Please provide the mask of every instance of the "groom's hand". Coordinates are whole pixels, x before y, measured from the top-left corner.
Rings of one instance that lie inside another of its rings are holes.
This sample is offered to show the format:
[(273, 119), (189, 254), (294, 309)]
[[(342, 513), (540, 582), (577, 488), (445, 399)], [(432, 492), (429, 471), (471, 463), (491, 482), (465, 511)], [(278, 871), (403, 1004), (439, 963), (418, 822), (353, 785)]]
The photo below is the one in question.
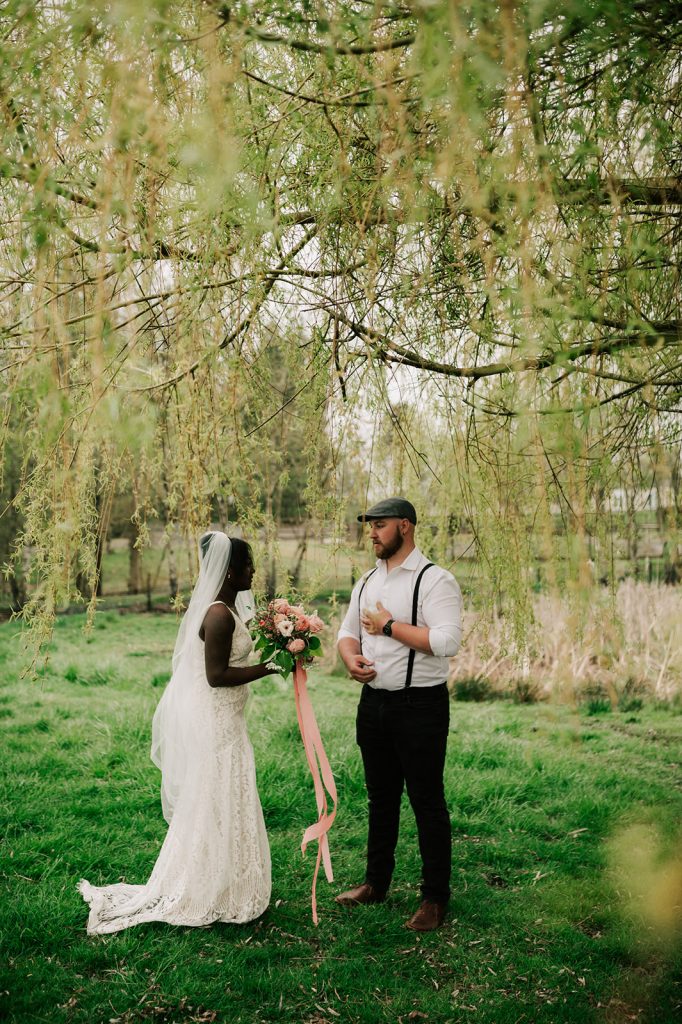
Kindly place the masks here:
[(357, 681), (364, 683), (368, 682), (376, 677), (376, 672), (373, 667), (374, 663), (359, 653), (346, 657), (345, 662), (351, 677)]
[(381, 602), (377, 602), (375, 612), (365, 608), (361, 614), (361, 623), (366, 632), (372, 635), (376, 635), (380, 634), (384, 626), (391, 618), (391, 613), (383, 606)]
[(359, 640), (349, 636), (345, 636), (338, 641), (338, 651), (351, 677), (360, 683), (366, 683), (375, 678), (376, 672), (373, 667), (374, 663), (362, 655)]

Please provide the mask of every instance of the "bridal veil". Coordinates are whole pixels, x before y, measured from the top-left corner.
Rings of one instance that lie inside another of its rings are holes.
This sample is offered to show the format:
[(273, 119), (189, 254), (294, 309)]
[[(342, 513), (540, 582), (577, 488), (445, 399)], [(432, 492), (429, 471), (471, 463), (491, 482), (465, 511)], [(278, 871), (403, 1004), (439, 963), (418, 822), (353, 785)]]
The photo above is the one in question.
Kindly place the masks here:
[[(164, 817), (169, 825), (195, 752), (204, 738), (198, 734), (198, 717), (192, 713), (192, 660), (193, 642), (198, 634), (209, 606), (214, 602), (222, 586), (230, 564), (232, 545), (230, 538), (222, 532), (212, 531), (203, 535), (199, 543), (200, 572), (178, 632), (172, 660), (172, 674), (155, 712), (152, 723), (151, 759), (162, 772), (161, 797)], [(238, 593), (236, 608), (242, 621), (247, 622), (254, 615), (254, 604), (251, 590)]]

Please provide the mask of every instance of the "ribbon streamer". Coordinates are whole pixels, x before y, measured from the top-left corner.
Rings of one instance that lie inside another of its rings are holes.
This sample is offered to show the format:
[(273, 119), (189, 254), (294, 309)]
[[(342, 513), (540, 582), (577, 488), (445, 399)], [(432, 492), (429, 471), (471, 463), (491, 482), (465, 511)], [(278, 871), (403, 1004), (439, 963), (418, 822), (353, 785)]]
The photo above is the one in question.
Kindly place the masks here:
[[(318, 839), (318, 849), (312, 885), (312, 917), (314, 924), (318, 924), (316, 893), (316, 885), (321, 860), (324, 865), (326, 877), (329, 882), (333, 882), (333, 875), (328, 840), (328, 833), (336, 816), (337, 804), (337, 793), (334, 779), (322, 741), (314, 712), (307, 689), (307, 675), (301, 660), (297, 660), (293, 677), (296, 709), (300, 731), (310, 771), (313, 778), (318, 812), (318, 821), (306, 829), (302, 838), (301, 849), (304, 855), (308, 842)], [(333, 805), (330, 812), (329, 808), (327, 794)]]

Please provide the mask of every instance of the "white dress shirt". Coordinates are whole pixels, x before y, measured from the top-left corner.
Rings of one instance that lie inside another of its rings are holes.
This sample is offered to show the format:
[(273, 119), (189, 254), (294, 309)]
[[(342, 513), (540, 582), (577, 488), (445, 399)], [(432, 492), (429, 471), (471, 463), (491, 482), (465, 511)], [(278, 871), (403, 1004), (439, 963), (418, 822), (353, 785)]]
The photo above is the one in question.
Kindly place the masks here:
[[(414, 586), (419, 572), (429, 561), (416, 547), (403, 562), (388, 572), (385, 560), (377, 559), (377, 569), (366, 581), (359, 606), (358, 598), (364, 577), (359, 580), (352, 592), (349, 607), (338, 634), (337, 642), (347, 636), (361, 641), (363, 655), (374, 663), (376, 677), (367, 684), (375, 689), (398, 690), (405, 686), (410, 648), (391, 637), (369, 634), (360, 626), (360, 608), (373, 610), (379, 601), (397, 622), (411, 624)], [(429, 627), (429, 639), (432, 655), (416, 651), (411, 685), (417, 687), (438, 685), (446, 680), (448, 672), (448, 658), (457, 653), (461, 640), (461, 615), (462, 601), (460, 588), (452, 574), (439, 566), (433, 565), (422, 576), (419, 593), (416, 626)]]

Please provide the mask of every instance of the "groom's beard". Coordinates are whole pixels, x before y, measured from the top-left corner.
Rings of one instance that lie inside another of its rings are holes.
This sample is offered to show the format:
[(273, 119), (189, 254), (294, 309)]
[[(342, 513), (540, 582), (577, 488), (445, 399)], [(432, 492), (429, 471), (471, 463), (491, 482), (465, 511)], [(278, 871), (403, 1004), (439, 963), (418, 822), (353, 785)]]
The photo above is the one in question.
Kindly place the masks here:
[(380, 544), (379, 546), (375, 546), (375, 553), (380, 560), (387, 560), (397, 553), (403, 545), (404, 541), (404, 537), (397, 531), (394, 540), (386, 544)]

